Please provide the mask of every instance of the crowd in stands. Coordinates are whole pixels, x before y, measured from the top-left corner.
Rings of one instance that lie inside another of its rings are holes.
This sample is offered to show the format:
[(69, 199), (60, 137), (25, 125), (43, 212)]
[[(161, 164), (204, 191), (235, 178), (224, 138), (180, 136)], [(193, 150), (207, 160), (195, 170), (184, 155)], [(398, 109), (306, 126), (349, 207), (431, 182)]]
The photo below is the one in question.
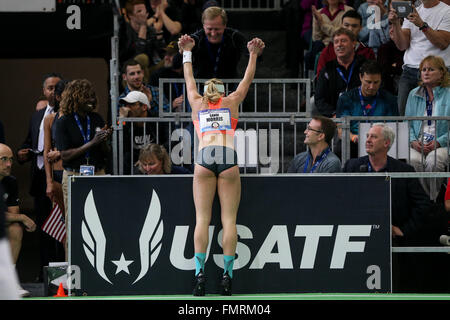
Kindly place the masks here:
[[(394, 159), (386, 155), (396, 135), (382, 124), (374, 125), (367, 135), (366, 149), (368, 156), (358, 157), (359, 126), (355, 121), (350, 127), (351, 160), (341, 164), (339, 146), (343, 130), (332, 119), (348, 116), (450, 116), (450, 1), (424, 0), (419, 3), (405, 1), (414, 8), (408, 17), (402, 17), (394, 10), (390, 1), (300, 0), (298, 7), (301, 27), (295, 33), (304, 50), (298, 50), (300, 67), (291, 64), (292, 68), (312, 71), (315, 90), (313, 98), (315, 115), (304, 131), (307, 150), (295, 156), (287, 171), (291, 173), (323, 172), (448, 171), (449, 161), (448, 120), (412, 121), (410, 128), (410, 165)], [(238, 79), (238, 62), (248, 56), (246, 37), (239, 31), (228, 26), (227, 15), (215, 0), (123, 0), (120, 24), (119, 56), (121, 72), (120, 96), (114, 108), (120, 118), (158, 118), (160, 109), (166, 112), (191, 111), (181, 83), (174, 83), (159, 92), (159, 78), (183, 79), (182, 57), (176, 42), (182, 34), (189, 34), (195, 42), (192, 54), (194, 77), (201, 79)], [(61, 74), (51, 73), (43, 78), (43, 94), (36, 105), (24, 142), (14, 154), (19, 163), (31, 162), (31, 195), (34, 199), (36, 226), (40, 229), (55, 203), (67, 214), (67, 179), (72, 175), (100, 175), (111, 172), (111, 127), (96, 111), (97, 97), (92, 83), (85, 79), (65, 79)], [(172, 164), (167, 151), (170, 139), (167, 126), (153, 122), (124, 123), (123, 174), (191, 174), (192, 166), (180, 167)], [(447, 179), (407, 179), (411, 185), (401, 182), (393, 186), (397, 201), (394, 208), (393, 234), (399, 237), (413, 232), (419, 223), (420, 210), (430, 199), (436, 201), (448, 185)], [(0, 181), (14, 190), (18, 181), (9, 175), (14, 153), (6, 145), (8, 136), (0, 122), (0, 165), (9, 167), (0, 172)], [(13, 230), (20, 221), (29, 232), (36, 229), (34, 222), (20, 214), (18, 204), (13, 198), (8, 206), (15, 207), (10, 216), (11, 242), (15, 248), (14, 262), (20, 251), (21, 233)], [(41, 267), (53, 260), (63, 260), (67, 248), (43, 232), (41, 238)], [(159, 105), (161, 96), (164, 105)]]

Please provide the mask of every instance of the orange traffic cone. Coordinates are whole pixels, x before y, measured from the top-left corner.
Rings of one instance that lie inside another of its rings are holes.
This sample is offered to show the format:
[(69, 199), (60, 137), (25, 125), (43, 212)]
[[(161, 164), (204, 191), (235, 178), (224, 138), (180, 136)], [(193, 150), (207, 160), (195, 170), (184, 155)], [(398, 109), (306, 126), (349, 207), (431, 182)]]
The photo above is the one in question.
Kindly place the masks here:
[(66, 295), (62, 284), (61, 282), (58, 289), (56, 296), (55, 294), (54, 297), (68, 297), (68, 295)]

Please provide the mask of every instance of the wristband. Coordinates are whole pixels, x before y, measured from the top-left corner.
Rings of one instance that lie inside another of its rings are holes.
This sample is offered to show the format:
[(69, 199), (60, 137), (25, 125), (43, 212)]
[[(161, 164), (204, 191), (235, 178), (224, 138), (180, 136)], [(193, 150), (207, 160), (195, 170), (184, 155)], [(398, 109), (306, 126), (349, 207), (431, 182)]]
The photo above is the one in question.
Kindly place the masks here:
[(190, 51), (183, 51), (183, 64), (187, 62), (192, 63), (192, 52)]

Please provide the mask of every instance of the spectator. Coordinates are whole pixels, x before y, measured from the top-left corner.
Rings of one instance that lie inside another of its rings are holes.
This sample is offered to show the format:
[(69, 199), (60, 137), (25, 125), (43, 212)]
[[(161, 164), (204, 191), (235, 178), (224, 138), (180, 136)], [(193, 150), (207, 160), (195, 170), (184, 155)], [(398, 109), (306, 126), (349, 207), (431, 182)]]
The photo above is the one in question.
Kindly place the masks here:
[[(63, 213), (64, 211), (64, 203), (62, 191), (62, 182), (63, 168), (60, 153), (55, 146), (56, 134), (55, 130), (56, 126), (55, 124), (62, 114), (60, 111), (60, 102), (62, 98), (62, 93), (67, 83), (65, 80), (60, 80), (55, 86), (54, 94), (55, 98), (55, 102), (54, 113), (47, 115), (44, 119), (44, 164), (46, 176), (46, 195), (48, 196), (52, 203), (57, 203)], [(66, 253), (66, 259), (67, 257), (67, 251)]]
[[(421, 76), (421, 80), (418, 87), (412, 90), (408, 97), (405, 116), (450, 116), (450, 76), (443, 59), (436, 56), (427, 56), (420, 64), (419, 68)], [(410, 164), (414, 167), (416, 171), (435, 172), (440, 172), (445, 170), (448, 165), (448, 133), (449, 129), (447, 120), (429, 120), (427, 121), (412, 121), (410, 125)], [(426, 192), (430, 195), (430, 199), (435, 200), (439, 192), (443, 179), (441, 178), (425, 178), (420, 180)]]
[(331, 142), (335, 134), (336, 124), (331, 119), (320, 116), (318, 117), (313, 117), (307, 126), (305, 132), (305, 139), (304, 143), (308, 146), (308, 150), (295, 156), (288, 169), (288, 173), (326, 173), (341, 172), (341, 163), (339, 159), (331, 150)]
[(446, 66), (450, 68), (450, 6), (437, 0), (423, 0), (421, 5), (410, 14), (401, 26), (400, 20), (395, 10), (392, 7), (389, 13), (389, 21), (391, 25), (390, 35), (399, 50), (405, 50), (404, 58), (403, 71), (399, 81), (398, 96), (399, 115), (405, 115), (405, 108), (409, 92), (417, 86), (419, 74), (419, 65), (424, 58), (429, 55), (439, 56), (443, 58)]
[[(407, 242), (408, 236), (418, 235), (425, 219), (425, 214), (429, 207), (429, 202), (425, 193), (417, 178), (392, 179), (391, 185), (392, 207), (392, 235), (395, 242), (403, 243)], [(355, 159), (349, 159), (345, 164), (343, 172), (414, 172), (414, 168), (404, 162), (395, 159), (387, 155), (387, 154), (395, 139), (395, 131), (383, 123), (374, 123), (367, 134), (366, 149), (368, 155)]]
[(163, 146), (157, 144), (152, 143), (145, 145), (141, 150), (140, 148), (139, 159), (134, 168), (134, 174), (137, 175), (169, 174), (192, 174), (192, 172), (185, 168), (180, 166), (176, 166), (171, 163), (170, 157), (166, 150)]
[(342, 17), (345, 12), (353, 9), (353, 8), (344, 4), (345, 0), (323, 0), (324, 7), (319, 10), (318, 11), (314, 5), (311, 6), (313, 16), (312, 35), (312, 42), (311, 49), (307, 54), (305, 58), (306, 60), (306, 68), (309, 70), (314, 70), (314, 66), (316, 57), (321, 51), (326, 46), (331, 42), (335, 31), (341, 27)]
[(173, 0), (150, 0), (150, 17), (147, 21), (147, 25), (152, 26), (158, 33), (163, 32), (163, 36), (166, 43), (169, 43), (170, 41), (177, 40), (182, 30), (182, 17), (180, 8), (180, 4), (177, 3)]
[(341, 28), (335, 32), (333, 39), (334, 49), (337, 58), (327, 63), (319, 75), (317, 82), (315, 97), (315, 103), (317, 110), (321, 115), (329, 117), (334, 117), (336, 112), (336, 107), (339, 96), (345, 92), (360, 85), (360, 79), (358, 73), (359, 68), (366, 60), (363, 55), (355, 55), (356, 37), (349, 29)]
[[(9, 241), (12, 254), (12, 261), (15, 266), (18, 259), (22, 246), (23, 232), (23, 228), (29, 232), (34, 232), (36, 228), (35, 222), (26, 215), (21, 213), (20, 214), (18, 187), (16, 179), (11, 173), (12, 165), (14, 160), (12, 151), (6, 144), (0, 144), (0, 183), (5, 191), (4, 198), (0, 201), (5, 201), (7, 208), (5, 213), (5, 217)], [(19, 292), (22, 297), (30, 296), (30, 293), (19, 286)]]
[(243, 34), (236, 30), (227, 27), (227, 14), (222, 8), (216, 7), (209, 7), (202, 13), (202, 19), (203, 29), (191, 35), (195, 42), (192, 54), (194, 74), (195, 78), (207, 79), (214, 78), (232, 79), (237, 78), (237, 67), (241, 56), (248, 54), (246, 46), (247, 42)]
[[(54, 92), (55, 86), (62, 78), (61, 74), (53, 73), (44, 75), (43, 86), (43, 93), (49, 103), (46, 108), (34, 112), (31, 119), (27, 136), (17, 153), (17, 158), (20, 165), (31, 160), (31, 177), (30, 194), (34, 199), (34, 212), (38, 229), (41, 229), (43, 224), (50, 213), (52, 205), (50, 200), (46, 195), (47, 188), (43, 154), (44, 146), (44, 119), (46, 115), (52, 113), (55, 105), (55, 99)], [(48, 265), (48, 261), (62, 261), (64, 254), (63, 248), (60, 243), (44, 232), (39, 232), (40, 250), (40, 272), (38, 277), (42, 282), (42, 268)]]
[(55, 128), (56, 140), (55, 144), (60, 153), (64, 169), (63, 174), (62, 185), (65, 209), (65, 218), (67, 223), (67, 218), (68, 208), (67, 204), (68, 198), (68, 177), (75, 175), (104, 175), (108, 157), (110, 151), (107, 141), (113, 131), (107, 128), (104, 121), (100, 115), (94, 111), (97, 104), (97, 97), (91, 83), (85, 79), (78, 79), (69, 82), (63, 92), (60, 108), (62, 114), (61, 118), (56, 121)]
[(137, 59), (143, 66), (145, 79), (147, 82), (154, 67), (161, 59), (162, 50), (165, 45), (162, 33), (158, 34), (154, 27), (147, 25), (148, 12), (145, 4), (145, 0), (130, 0), (125, 3), (126, 19), (121, 20), (119, 42), (119, 56), (121, 65), (126, 61), (130, 59)]
[[(159, 116), (159, 91), (158, 87), (154, 87), (150, 85), (144, 84), (144, 77), (143, 68), (141, 64), (135, 60), (131, 59), (126, 62), (123, 66), (122, 77), (126, 85), (123, 93), (119, 97), (119, 101), (124, 97), (131, 91), (140, 91), (144, 93), (147, 97), (150, 103), (150, 107), (149, 110), (153, 116)], [(164, 101), (163, 108), (165, 112), (170, 112), (170, 107), (167, 101), (164, 96), (163, 101)], [(120, 102), (117, 106), (118, 112), (120, 108)]]
[[(382, 68), (375, 60), (368, 60), (361, 67), (359, 74), (361, 85), (346, 92), (339, 97), (337, 105), (337, 118), (348, 116), (398, 116), (398, 111), (396, 98), (387, 91), (381, 88), (382, 80)], [(359, 127), (357, 121), (351, 121), (350, 133), (351, 147), (351, 157), (358, 157), (358, 152)], [(338, 135), (341, 139), (341, 134)]]
[[(418, 179), (416, 178), (395, 178), (391, 180), (391, 213), (392, 235), (392, 246), (408, 246), (415, 245), (421, 241), (422, 232), (429, 216), (430, 203)], [(395, 131), (383, 123), (375, 123), (368, 132), (366, 143), (366, 151), (368, 155), (355, 159), (351, 159), (346, 162), (344, 168), (343, 172), (415, 172), (413, 167), (399, 160), (397, 160), (387, 155), (388, 152), (395, 139)], [(415, 279), (422, 276), (423, 270), (420, 266), (420, 261), (414, 253), (412, 258), (410, 255), (393, 255), (393, 291), (400, 292), (411, 286), (411, 279)]]
[[(348, 10), (342, 17), (342, 27), (349, 30), (354, 33), (357, 38), (361, 28), (362, 17), (354, 10)], [(317, 66), (317, 78), (319, 75), (321, 70), (325, 65), (328, 62), (336, 59), (333, 42), (332, 41), (321, 51)], [(355, 47), (355, 55), (363, 55), (367, 59), (375, 59), (375, 55), (372, 49), (363, 44), (362, 42), (358, 41)]]
[[(18, 278), (13, 266), (11, 253), (11, 249), (6, 235), (5, 222), (5, 216), (6, 208), (4, 201), (0, 200), (0, 269), (0, 300), (16, 300), (20, 299), (19, 286)], [(0, 183), (0, 199), (3, 199), (4, 195), (4, 191)]]
[[(131, 174), (132, 161), (134, 162), (139, 156), (139, 151), (146, 145), (152, 143), (165, 143), (167, 139), (167, 134), (165, 134), (164, 130), (158, 130), (160, 126), (155, 122), (145, 123), (147, 122), (127, 123), (125, 121), (124, 128), (124, 148), (123, 152), (124, 158), (124, 174)], [(146, 118), (151, 116), (149, 106), (150, 104), (145, 94), (139, 91), (130, 91), (128, 95), (120, 100), (120, 103), (124, 106), (120, 108), (120, 117)], [(133, 137), (131, 135), (133, 130)]]

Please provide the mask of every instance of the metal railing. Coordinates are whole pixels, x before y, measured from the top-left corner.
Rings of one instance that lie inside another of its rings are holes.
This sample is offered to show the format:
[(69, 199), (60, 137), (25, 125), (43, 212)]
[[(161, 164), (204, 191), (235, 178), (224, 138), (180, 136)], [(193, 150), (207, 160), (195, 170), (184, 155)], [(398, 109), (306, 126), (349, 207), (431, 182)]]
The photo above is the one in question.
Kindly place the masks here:
[[(310, 99), (311, 93), (311, 79), (254, 79), (244, 102), (239, 105), (239, 114), (240, 118), (275, 117), (310, 117), (312, 113), (312, 107)], [(176, 90), (185, 96), (182, 112), (165, 112), (159, 107), (159, 114), (161, 118), (166, 117), (190, 117), (190, 112), (186, 103), (187, 97), (184, 79), (175, 79), (159, 78), (159, 106), (163, 105), (164, 97), (170, 102), (170, 110), (172, 110), (172, 101), (176, 97), (175, 92), (174, 85), (182, 86)], [(233, 91), (242, 79), (221, 79), (225, 86), (225, 91), (226, 95)], [(208, 79), (197, 79), (197, 89), (201, 94), (203, 91), (203, 85)]]

